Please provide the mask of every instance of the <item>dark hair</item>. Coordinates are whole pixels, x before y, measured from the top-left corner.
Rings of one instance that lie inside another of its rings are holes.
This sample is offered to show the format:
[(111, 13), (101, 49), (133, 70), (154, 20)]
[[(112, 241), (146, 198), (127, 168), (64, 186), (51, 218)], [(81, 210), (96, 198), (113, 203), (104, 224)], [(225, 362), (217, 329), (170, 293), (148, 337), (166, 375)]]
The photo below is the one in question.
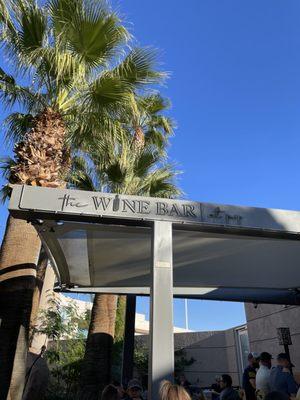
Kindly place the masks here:
[(232, 385), (232, 380), (231, 376), (227, 374), (223, 374), (222, 376), (222, 380), (226, 385), (227, 387), (231, 387)]
[(101, 400), (119, 400), (120, 398), (118, 390), (114, 385), (110, 384), (111, 385), (107, 385), (104, 389), (101, 396)]
[(271, 391), (273, 392), (269, 392), (265, 397), (265, 400), (289, 400), (289, 396), (286, 393), (277, 391)]
[(272, 355), (270, 353), (266, 352), (262, 352), (260, 355), (260, 360), (263, 361), (270, 361), (272, 359)]

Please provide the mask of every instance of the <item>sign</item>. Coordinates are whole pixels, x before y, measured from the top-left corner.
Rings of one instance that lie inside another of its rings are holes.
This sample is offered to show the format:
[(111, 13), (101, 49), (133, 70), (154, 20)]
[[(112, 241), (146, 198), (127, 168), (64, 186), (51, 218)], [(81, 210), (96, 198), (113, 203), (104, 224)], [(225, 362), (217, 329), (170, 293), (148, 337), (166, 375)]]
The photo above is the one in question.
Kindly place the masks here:
[(280, 327), (282, 328), (277, 328), (277, 334), (279, 342), (279, 345), (292, 345), (292, 342), (290, 333), (290, 329), (286, 327)]
[(188, 223), (226, 227), (266, 230), (294, 233), (299, 234), (300, 230), (300, 212), (292, 211), (225, 205), (184, 200), (155, 198), (140, 196), (136, 196), (63, 189), (56, 189), (28, 186), (14, 185), (9, 208), (14, 217), (29, 219), (30, 215), (39, 213), (54, 214), (56, 219), (63, 219), (65, 215), (71, 215), (75, 217), (102, 217), (150, 221), (163, 220), (178, 223)]
[(242, 216), (231, 211), (230, 206), (221, 207), (203, 203), (180, 200), (176, 200), (123, 195), (73, 190), (41, 188), (29, 186), (24, 186), (19, 204), (19, 208), (25, 210), (46, 211), (65, 214), (75, 214), (97, 216), (104, 216), (124, 218), (180, 221), (183, 222), (205, 222), (211, 224), (240, 226), (243, 218)]

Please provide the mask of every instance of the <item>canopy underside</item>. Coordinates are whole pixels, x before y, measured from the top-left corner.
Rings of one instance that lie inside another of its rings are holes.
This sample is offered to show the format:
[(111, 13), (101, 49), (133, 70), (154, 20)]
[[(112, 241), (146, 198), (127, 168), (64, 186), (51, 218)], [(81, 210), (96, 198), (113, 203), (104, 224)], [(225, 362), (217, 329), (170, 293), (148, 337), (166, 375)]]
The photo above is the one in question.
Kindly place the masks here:
[[(298, 302), (298, 287), (300, 287), (300, 269), (294, 261), (300, 259), (300, 247), (298, 241), (202, 232), (179, 229), (173, 229), (173, 273), (174, 295), (205, 299), (293, 304)], [(149, 294), (151, 278), (151, 228), (89, 224), (81, 224), (66, 222), (41, 232), (40, 233), (50, 252), (59, 271), (62, 285), (67, 289), (84, 292), (103, 292)]]

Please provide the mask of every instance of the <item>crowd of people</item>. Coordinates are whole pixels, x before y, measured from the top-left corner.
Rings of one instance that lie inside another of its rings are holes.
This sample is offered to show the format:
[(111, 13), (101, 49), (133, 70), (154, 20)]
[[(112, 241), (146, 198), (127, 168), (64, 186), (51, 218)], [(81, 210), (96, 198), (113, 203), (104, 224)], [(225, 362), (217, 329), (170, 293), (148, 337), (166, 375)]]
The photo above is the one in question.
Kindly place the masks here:
[(272, 365), (273, 356), (267, 352), (262, 352), (261, 354), (251, 353), (248, 356), (248, 365), (243, 374), (243, 388), (245, 396), (245, 400), (286, 400), (296, 398), (300, 394), (298, 385), (292, 373), (293, 364), (290, 362), (289, 357), (286, 353), (280, 353), (276, 358), (276, 365)]
[[(108, 385), (102, 392), (101, 400), (146, 400), (148, 396), (147, 397), (147, 392), (143, 391), (142, 385), (140, 383), (137, 379), (132, 379), (128, 384), (126, 391), (124, 390), (122, 385), (116, 383)], [(187, 389), (182, 385), (178, 384), (174, 384), (166, 380), (161, 382), (159, 393), (159, 400), (191, 400), (190, 394), (189, 394)]]
[[(201, 389), (192, 385), (185, 379), (184, 375), (180, 375), (174, 384), (166, 380), (161, 382), (159, 393), (159, 400), (208, 400)], [(147, 391), (143, 391), (142, 385), (140, 383), (137, 379), (132, 379), (128, 384), (127, 389), (124, 390), (123, 386), (116, 382), (107, 386), (102, 393), (101, 400), (150, 400), (147, 395)], [(216, 393), (219, 399), (220, 400), (241, 400), (237, 391), (233, 389), (231, 376), (224, 374), (218, 383), (220, 386), (220, 391), (216, 386), (215, 390), (211, 390), (211, 394)]]
[[(272, 366), (273, 356), (267, 352), (262, 352), (261, 354), (251, 353), (248, 356), (248, 364), (243, 373), (243, 380), (242, 389), (238, 390), (234, 388), (231, 376), (227, 374), (216, 377), (216, 381), (211, 387), (208, 399), (200, 388), (195, 388), (187, 381), (183, 375), (178, 378), (175, 384), (168, 381), (163, 381), (160, 386), (159, 397), (160, 400), (245, 400), (300, 400), (300, 389), (292, 373), (293, 364), (291, 363), (287, 354), (283, 353), (278, 354), (276, 361), (276, 365)], [(107, 386), (104, 390), (102, 394), (101, 400), (148, 400), (147, 391), (143, 391), (143, 387), (137, 379), (132, 379), (128, 384), (125, 391), (121, 384), (115, 383)]]

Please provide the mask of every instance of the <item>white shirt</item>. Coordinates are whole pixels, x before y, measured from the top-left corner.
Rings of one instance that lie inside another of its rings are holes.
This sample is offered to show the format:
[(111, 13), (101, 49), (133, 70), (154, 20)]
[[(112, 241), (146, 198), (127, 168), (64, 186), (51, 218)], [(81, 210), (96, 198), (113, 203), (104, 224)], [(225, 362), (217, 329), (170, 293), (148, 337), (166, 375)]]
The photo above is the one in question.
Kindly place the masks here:
[(270, 388), (269, 383), (270, 374), (271, 370), (266, 366), (262, 365), (260, 365), (256, 375), (256, 389), (262, 391), (264, 394), (265, 395), (270, 392)]
[(261, 365), (258, 369), (257, 373), (256, 374), (256, 389), (262, 391), (264, 395), (268, 394), (270, 391), (270, 385), (269, 383), (271, 370), (267, 367), (265, 365)]

